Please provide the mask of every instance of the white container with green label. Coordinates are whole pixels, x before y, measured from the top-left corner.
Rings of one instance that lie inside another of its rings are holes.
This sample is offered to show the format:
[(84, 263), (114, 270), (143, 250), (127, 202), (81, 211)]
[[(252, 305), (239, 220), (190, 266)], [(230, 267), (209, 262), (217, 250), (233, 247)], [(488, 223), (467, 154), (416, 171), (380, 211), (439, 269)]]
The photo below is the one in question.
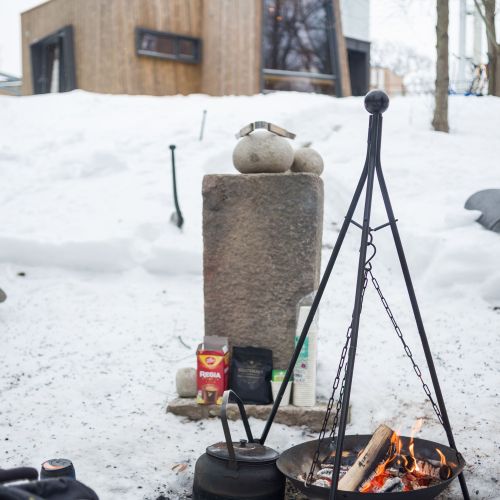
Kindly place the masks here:
[[(294, 370), (293, 397), (293, 405), (298, 406), (314, 406), (316, 403), (316, 381), (317, 359), (318, 312), (317, 311), (300, 353)], [(314, 296), (314, 292), (309, 294), (300, 300), (297, 307), (297, 318), (295, 344), (296, 345), (310, 310)]]

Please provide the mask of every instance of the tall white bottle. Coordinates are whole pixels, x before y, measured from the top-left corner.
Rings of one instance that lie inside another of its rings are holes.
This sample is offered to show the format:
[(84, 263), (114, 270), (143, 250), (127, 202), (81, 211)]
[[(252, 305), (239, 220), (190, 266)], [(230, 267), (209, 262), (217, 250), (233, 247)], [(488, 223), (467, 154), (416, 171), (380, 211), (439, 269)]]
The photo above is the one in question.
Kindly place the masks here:
[[(293, 405), (297, 406), (308, 407), (316, 405), (316, 383), (317, 359), (318, 310), (310, 327), (308, 335), (303, 345), (294, 370), (293, 395)], [(296, 345), (311, 308), (315, 292), (311, 292), (300, 300), (297, 306), (297, 316), (295, 340)]]

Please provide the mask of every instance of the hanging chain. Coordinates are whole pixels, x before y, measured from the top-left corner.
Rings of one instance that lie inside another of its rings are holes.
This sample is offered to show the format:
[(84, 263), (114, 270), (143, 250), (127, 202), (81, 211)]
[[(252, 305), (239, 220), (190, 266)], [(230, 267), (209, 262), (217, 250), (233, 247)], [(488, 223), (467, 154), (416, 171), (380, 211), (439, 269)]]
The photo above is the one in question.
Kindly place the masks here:
[[(333, 384), (331, 396), (328, 401), (322, 426), (319, 434), (317, 447), (314, 454), (309, 472), (305, 481), (305, 487), (310, 486), (313, 480), (315, 471), (320, 461), (320, 452), (334, 404), (334, 398), (336, 391), (340, 384), (340, 391), (336, 406), (331, 429), (328, 437), (332, 438), (331, 445), (332, 447), (335, 440), (335, 433), (337, 428), (339, 416), (343, 404), (347, 365), (345, 362), (351, 339), (352, 327), (354, 318), (352, 317), (351, 322), (347, 330), (345, 343), (342, 350), (336, 376)], [(397, 335), (401, 341), (405, 352), (412, 363), (414, 371), (421, 382), (424, 392), (431, 403), (434, 410), (440, 423), (444, 426), (443, 418), (441, 412), (432, 395), (429, 387), (423, 379), (421, 370), (415, 361), (411, 350), (404, 339), (402, 331), (397, 323), (390, 307), (382, 292), (379, 284), (372, 272), (372, 266), (371, 262), (375, 255), (377, 250), (373, 242), (373, 230), (371, 228), (368, 237), (368, 245), (373, 251), (372, 255), (366, 260), (364, 268), (364, 280), (362, 285), (360, 311), (362, 307), (365, 293), (368, 284), (369, 278), (378, 294), (385, 310), (394, 327)], [(382, 228), (389, 224), (387, 224), (374, 229), (377, 230)], [(340, 381), (343, 368), (344, 369), (341, 383)]]
[[(331, 396), (328, 401), (322, 426), (319, 434), (318, 441), (309, 472), (305, 481), (305, 486), (308, 487), (312, 482), (316, 468), (321, 460), (319, 458), (321, 446), (324, 440), (330, 417), (334, 404), (334, 399), (335, 393), (339, 385), (343, 368), (345, 367), (332, 425), (329, 437), (334, 438), (335, 433), (343, 400), (345, 385), (347, 366), (345, 362), (350, 343), (352, 331), (352, 326), (354, 318), (352, 317), (351, 322), (347, 330), (345, 343), (342, 350), (336, 376), (333, 384)], [(374, 252), (365, 264), (364, 277), (361, 294), (361, 307), (362, 307), (364, 295), (368, 284), (368, 274), (371, 270), (371, 260), (375, 254), (375, 248), (372, 243), (371, 232), (368, 246), (373, 246)]]
[(397, 335), (401, 341), (406, 354), (412, 363), (414, 371), (421, 382), (425, 393), (431, 403), (440, 423), (444, 426), (442, 415), (440, 410), (433, 398), (430, 389), (423, 379), (421, 370), (414, 359), (411, 350), (405, 341), (401, 330), (397, 323), (389, 305), (382, 292), (378, 282), (374, 276), (371, 269), (368, 274), (379, 296), (383, 306), (387, 314), (393, 325)]

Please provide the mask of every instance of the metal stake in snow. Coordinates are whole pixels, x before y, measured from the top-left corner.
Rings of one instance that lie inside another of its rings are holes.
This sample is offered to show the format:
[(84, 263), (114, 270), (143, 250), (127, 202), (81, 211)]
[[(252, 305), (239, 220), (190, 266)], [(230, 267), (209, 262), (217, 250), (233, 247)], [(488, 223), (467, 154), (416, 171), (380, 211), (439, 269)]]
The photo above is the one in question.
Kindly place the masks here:
[(203, 110), (203, 114), (202, 119), (200, 132), (199, 141), (201, 141), (203, 140), (205, 124), (206, 120), (207, 110)]
[(172, 213), (171, 220), (179, 229), (183, 227), (184, 219), (180, 210), (177, 194), (176, 178), (175, 157), (175, 153), (176, 145), (170, 145), (169, 147), (171, 151), (172, 172), (173, 186), (173, 191), (175, 208), (176, 212)]

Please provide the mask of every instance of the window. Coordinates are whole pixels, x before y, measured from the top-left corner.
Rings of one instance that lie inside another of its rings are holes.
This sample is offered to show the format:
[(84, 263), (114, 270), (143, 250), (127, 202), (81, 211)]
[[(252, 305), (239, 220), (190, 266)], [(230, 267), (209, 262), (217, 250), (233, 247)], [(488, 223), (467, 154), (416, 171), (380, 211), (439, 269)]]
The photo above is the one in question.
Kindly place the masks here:
[(143, 28), (136, 28), (136, 50), (139, 55), (191, 63), (199, 63), (201, 59), (201, 40), (197, 38), (180, 35), (164, 32), (155, 31)]
[(263, 81), (264, 89), (275, 90), (294, 90), (335, 94), (335, 81), (332, 52), (334, 46), (333, 25), (333, 15), (331, 11), (330, 0), (264, 0), (263, 39)]
[(71, 91), (76, 88), (76, 83), (73, 42), (73, 30), (72, 26), (66, 26), (58, 31), (38, 41), (30, 46), (32, 67), (33, 89), (35, 94)]

